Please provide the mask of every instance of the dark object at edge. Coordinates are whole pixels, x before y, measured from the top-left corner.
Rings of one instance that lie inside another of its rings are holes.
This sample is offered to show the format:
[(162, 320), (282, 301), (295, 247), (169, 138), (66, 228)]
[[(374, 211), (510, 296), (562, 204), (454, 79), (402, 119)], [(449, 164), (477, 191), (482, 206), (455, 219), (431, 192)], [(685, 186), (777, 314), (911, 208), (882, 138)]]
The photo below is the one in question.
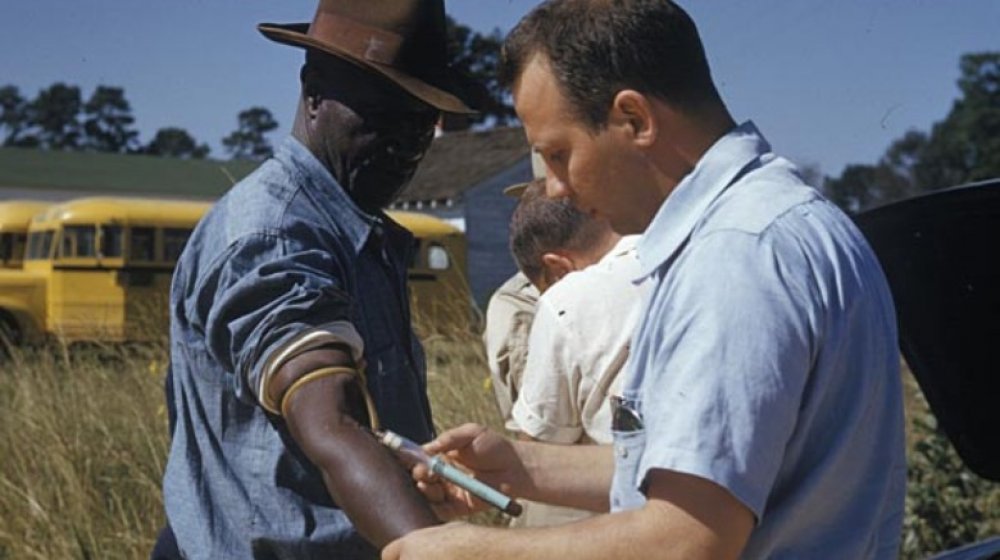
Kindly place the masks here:
[(1000, 226), (1000, 178), (919, 196), (864, 212), (856, 220), (878, 256), (890, 284), (898, 316), (901, 349), (936, 418), (968, 468), (986, 479), (1000, 482), (1000, 439), (997, 435), (1000, 386), (997, 363), (1000, 358)]

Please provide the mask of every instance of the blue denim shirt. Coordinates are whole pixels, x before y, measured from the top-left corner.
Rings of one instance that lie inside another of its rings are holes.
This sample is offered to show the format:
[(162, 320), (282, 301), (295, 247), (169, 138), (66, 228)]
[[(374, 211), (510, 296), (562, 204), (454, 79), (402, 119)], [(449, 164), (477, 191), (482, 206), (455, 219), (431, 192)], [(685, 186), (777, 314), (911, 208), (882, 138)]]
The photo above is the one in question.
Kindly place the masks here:
[(664, 202), (637, 248), (644, 275), (653, 277), (652, 293), (634, 339), (622, 397), (640, 415), (641, 428), (615, 433), (616, 470), (611, 499), (614, 510), (640, 507), (649, 472), (658, 468), (707, 478), (730, 492), (756, 516), (756, 525), (743, 552), (743, 558), (895, 558), (898, 554), (906, 476), (901, 386), (894, 306), (876, 257), (851, 221), (800, 179), (792, 165), (771, 153), (769, 145), (750, 122), (721, 138)]
[(300, 143), (290, 137), (281, 144), (275, 155), (221, 198), (194, 231), (176, 267), (171, 295), (171, 390), (176, 422), (164, 480), (164, 499), (168, 518), (182, 551), (190, 558), (375, 558), (378, 552), (358, 535), (347, 518), (331, 499), (318, 472), (295, 445), (282, 421), (261, 408), (256, 393), (263, 363), (271, 352), (300, 333), (337, 321), (350, 321), (363, 339), (368, 387), (384, 426), (423, 443), (433, 436), (422, 349), (411, 329), (406, 286), (406, 264), (413, 245), (413, 236), (383, 215), (369, 215), (359, 209), (329, 173)]

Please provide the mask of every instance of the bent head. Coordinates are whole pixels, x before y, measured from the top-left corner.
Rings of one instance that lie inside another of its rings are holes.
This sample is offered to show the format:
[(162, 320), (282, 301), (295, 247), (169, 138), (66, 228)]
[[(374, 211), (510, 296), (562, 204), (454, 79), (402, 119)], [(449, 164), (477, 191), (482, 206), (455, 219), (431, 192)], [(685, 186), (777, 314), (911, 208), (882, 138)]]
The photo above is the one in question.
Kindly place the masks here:
[(568, 273), (584, 268), (599, 261), (620, 239), (611, 229), (606, 221), (588, 216), (576, 209), (565, 200), (548, 198), (545, 193), (544, 180), (536, 180), (528, 185), (521, 195), (512, 217), (510, 228), (510, 249), (518, 267), (539, 291), (543, 293)]
[(516, 109), (531, 143), (545, 161), (549, 196), (568, 197), (585, 212), (605, 216), (618, 233), (637, 233), (644, 230), (671, 188), (690, 170), (700, 153), (690, 145), (698, 144), (688, 131), (697, 129), (699, 123), (726, 112), (712, 81), (701, 40), (692, 19), (681, 9), (667, 0), (625, 0), (618, 2), (582, 0), (550, 0), (537, 7), (518, 24), (505, 41), (501, 77), (513, 91)]

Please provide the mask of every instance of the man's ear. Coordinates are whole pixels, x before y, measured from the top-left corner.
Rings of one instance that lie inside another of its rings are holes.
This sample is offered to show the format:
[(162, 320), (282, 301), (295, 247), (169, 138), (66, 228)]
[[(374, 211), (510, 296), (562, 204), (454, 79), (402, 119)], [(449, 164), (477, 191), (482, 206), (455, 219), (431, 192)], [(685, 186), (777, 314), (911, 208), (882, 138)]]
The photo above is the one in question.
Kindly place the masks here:
[(543, 272), (550, 284), (554, 283), (567, 274), (576, 270), (575, 263), (568, 256), (554, 252), (547, 252), (542, 255)]
[(308, 86), (304, 87), (303, 94), (306, 107), (310, 117), (315, 117), (322, 103), (322, 97), (316, 84), (311, 82)]
[(318, 73), (307, 64), (303, 66), (300, 72), (300, 78), (304, 105), (307, 110), (307, 114), (310, 118), (314, 117), (320, 106), (322, 99), (318, 79)]
[(655, 142), (658, 131), (658, 124), (655, 118), (652, 104), (647, 96), (635, 90), (626, 89), (618, 92), (613, 100), (608, 119), (608, 123), (616, 123), (622, 126), (632, 140), (638, 145), (644, 147), (649, 147)]

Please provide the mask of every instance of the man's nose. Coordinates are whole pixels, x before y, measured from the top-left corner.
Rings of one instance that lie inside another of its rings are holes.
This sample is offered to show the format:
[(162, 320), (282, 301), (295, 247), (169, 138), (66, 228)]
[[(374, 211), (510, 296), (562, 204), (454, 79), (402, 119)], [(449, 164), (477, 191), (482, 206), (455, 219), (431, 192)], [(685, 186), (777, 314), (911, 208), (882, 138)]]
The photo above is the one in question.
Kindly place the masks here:
[(549, 170), (546, 170), (546, 177), (545, 185), (546, 189), (546, 197), (554, 199), (569, 197), (570, 192), (565, 183)]

